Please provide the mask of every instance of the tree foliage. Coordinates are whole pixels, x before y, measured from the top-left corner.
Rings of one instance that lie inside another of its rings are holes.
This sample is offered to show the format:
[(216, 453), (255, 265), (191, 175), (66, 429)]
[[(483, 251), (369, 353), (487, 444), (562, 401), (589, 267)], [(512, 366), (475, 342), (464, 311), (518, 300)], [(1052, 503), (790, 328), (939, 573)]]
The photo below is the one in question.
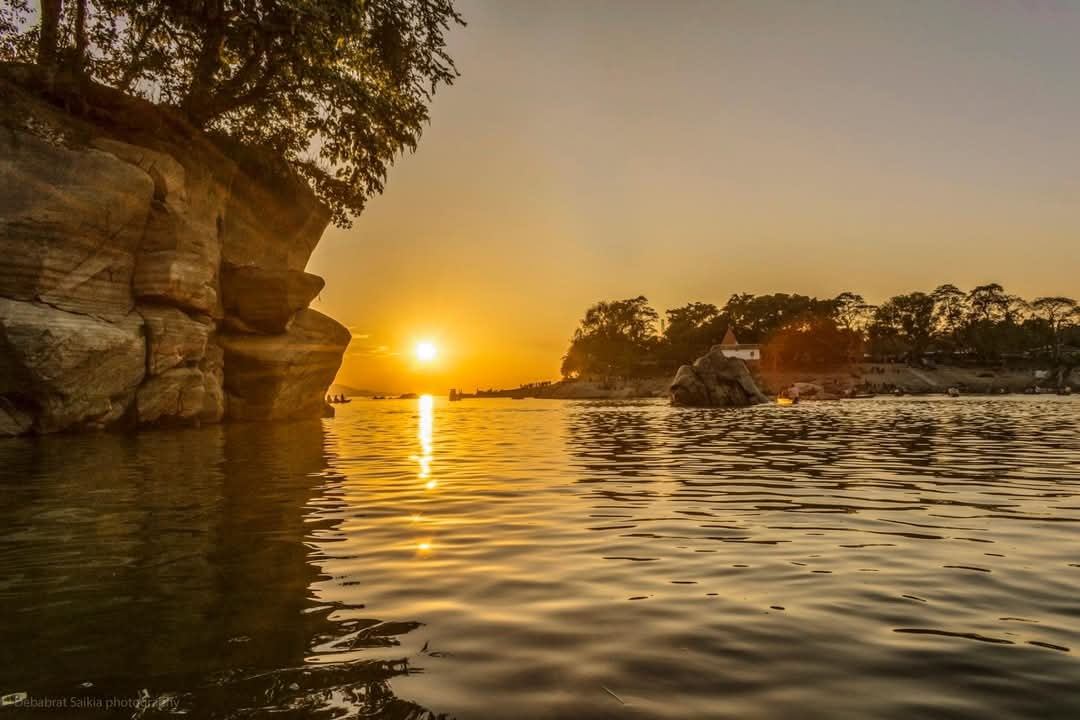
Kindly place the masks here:
[(995, 363), (1007, 357), (1024, 357), (1062, 363), (1070, 352), (1074, 363), (1080, 356), (1080, 334), (1080, 307), (1071, 297), (1043, 296), (1029, 303), (1006, 292), (1000, 284), (987, 284), (966, 292), (953, 285), (942, 285), (931, 293), (915, 292), (897, 295), (874, 307), (850, 290), (828, 299), (781, 293), (767, 295), (733, 294), (722, 307), (697, 301), (667, 311), (662, 334), (654, 331), (657, 314), (642, 297), (616, 302), (600, 302), (590, 308), (573, 338), (563, 364), (563, 376), (631, 376), (659, 371), (667, 372), (704, 354), (731, 328), (742, 342), (762, 342), (762, 363), (772, 369), (836, 366), (863, 359), (926, 361), (937, 357), (960, 363)]
[(404, 149), (415, 149), (428, 116), (428, 106), (438, 86), (452, 83), (458, 73), (446, 49), (445, 35), (451, 26), (464, 22), (450, 0), (66, 0), (42, 0), (34, 17), (29, 19), (25, 1), (10, 2), (0, 15), (0, 59), (33, 62), (51, 72), (68, 71), (179, 110), (194, 126), (234, 142), (268, 151), (308, 181), (318, 197), (331, 209), (335, 223), (346, 226), (370, 196), (382, 191), (390, 164)]
[(649, 364), (657, 342), (656, 327), (659, 317), (643, 295), (631, 299), (597, 303), (589, 308), (575, 333), (571, 346), (563, 360), (562, 372), (565, 377), (576, 377), (582, 375), (618, 376), (625, 377), (637, 375)]
[(1074, 299), (1062, 296), (1043, 296), (1035, 299), (1030, 305), (1034, 316), (1044, 324), (1047, 336), (1052, 348), (1053, 358), (1056, 362), (1060, 359), (1065, 331), (1070, 325), (1080, 322), (1080, 308)]
[(903, 355), (924, 353), (928, 347), (933, 332), (934, 310), (934, 298), (920, 291), (892, 298), (875, 309), (870, 330), (870, 339), (878, 347), (888, 349), (889, 354)]

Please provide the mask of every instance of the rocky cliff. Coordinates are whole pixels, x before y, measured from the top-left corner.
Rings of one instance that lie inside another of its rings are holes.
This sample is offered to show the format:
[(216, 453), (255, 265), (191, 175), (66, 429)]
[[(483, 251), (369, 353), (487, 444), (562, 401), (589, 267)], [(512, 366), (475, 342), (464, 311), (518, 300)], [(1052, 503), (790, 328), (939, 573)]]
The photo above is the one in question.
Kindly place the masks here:
[(124, 425), (217, 422), (223, 419), (272, 420), (319, 415), (327, 410), (323, 400), (351, 337), (343, 326), (307, 306), (323, 288), (323, 280), (304, 269), (330, 217), (303, 183), (260, 173), (254, 163), (226, 155), (206, 137), (157, 107), (101, 89), (76, 116), (5, 78), (0, 80), (0, 248), (0, 436)]

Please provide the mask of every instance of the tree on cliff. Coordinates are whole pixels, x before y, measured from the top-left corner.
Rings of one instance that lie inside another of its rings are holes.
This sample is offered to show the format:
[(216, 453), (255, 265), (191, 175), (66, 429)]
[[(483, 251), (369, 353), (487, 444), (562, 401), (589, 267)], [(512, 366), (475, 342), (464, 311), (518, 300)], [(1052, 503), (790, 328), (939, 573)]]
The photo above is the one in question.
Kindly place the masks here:
[(61, 69), (177, 109), (195, 126), (230, 142), (267, 151), (305, 179), (331, 211), (336, 224), (344, 226), (363, 208), (368, 197), (382, 191), (389, 166), (401, 151), (416, 148), (436, 88), (457, 78), (457, 71), (445, 47), (445, 34), (453, 24), (464, 24), (450, 0), (89, 0), (41, 0), (35, 17), (29, 17), (25, 0), (10, 0), (0, 15), (0, 59), (35, 63), (47, 70)]

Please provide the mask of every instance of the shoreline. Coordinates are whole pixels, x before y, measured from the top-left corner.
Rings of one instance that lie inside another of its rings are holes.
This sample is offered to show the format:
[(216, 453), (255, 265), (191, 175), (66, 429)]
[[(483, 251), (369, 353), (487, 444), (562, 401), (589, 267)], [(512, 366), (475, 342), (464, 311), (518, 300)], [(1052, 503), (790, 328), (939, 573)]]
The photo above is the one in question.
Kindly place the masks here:
[[(984, 366), (963, 367), (942, 365), (935, 368), (916, 368), (904, 364), (880, 363), (861, 363), (827, 370), (793, 370), (781, 371), (752, 369), (755, 380), (766, 395), (775, 396), (781, 388), (799, 385), (802, 400), (846, 399), (856, 392), (881, 396), (892, 395), (897, 388), (905, 395), (946, 395), (950, 388), (957, 388), (962, 395), (979, 396), (1021, 394), (1047, 380), (1036, 377), (1034, 368), (1019, 369)], [(530, 397), (550, 399), (635, 399), (667, 397), (672, 376), (667, 374), (607, 383), (584, 379), (558, 381), (537, 390), (508, 390), (499, 397)], [(1067, 373), (1065, 385), (1075, 390), (1080, 390), (1080, 373)], [(1047, 388), (1046, 394), (1053, 394), (1053, 389)]]

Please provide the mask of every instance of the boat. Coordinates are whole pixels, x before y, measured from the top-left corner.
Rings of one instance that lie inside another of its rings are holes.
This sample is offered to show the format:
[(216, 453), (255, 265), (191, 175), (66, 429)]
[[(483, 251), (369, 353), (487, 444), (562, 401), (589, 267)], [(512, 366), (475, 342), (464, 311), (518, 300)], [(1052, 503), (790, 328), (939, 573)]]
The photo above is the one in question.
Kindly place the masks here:
[(950, 397), (959, 397), (961, 393), (959, 389), (955, 387), (949, 387), (947, 390), (947, 395)]
[(785, 406), (793, 405), (798, 403), (798, 399), (787, 397), (778, 397), (776, 401), (778, 405)]
[(1058, 395), (1067, 396), (1072, 394), (1072, 390), (1071, 386), (1066, 385), (1059, 388), (1057, 392)]

